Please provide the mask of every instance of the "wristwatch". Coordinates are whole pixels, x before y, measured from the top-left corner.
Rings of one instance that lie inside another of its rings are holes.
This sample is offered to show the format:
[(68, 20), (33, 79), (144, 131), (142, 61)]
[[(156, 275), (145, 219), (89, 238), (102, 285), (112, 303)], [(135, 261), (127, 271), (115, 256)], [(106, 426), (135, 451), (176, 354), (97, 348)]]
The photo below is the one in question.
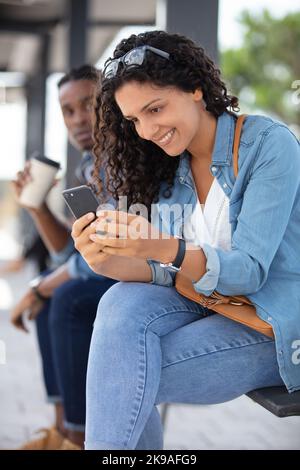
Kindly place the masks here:
[(164, 268), (168, 268), (173, 271), (178, 272), (181, 270), (181, 266), (183, 262), (186, 250), (186, 243), (184, 239), (178, 237), (174, 237), (177, 238), (179, 243), (178, 245), (178, 249), (177, 254), (173, 262), (167, 263), (160, 263), (160, 266)]
[(38, 290), (38, 288), (41, 282), (44, 278), (43, 276), (38, 276), (29, 282), (29, 286), (37, 299), (40, 301), (44, 302), (48, 300), (50, 299), (41, 294)]

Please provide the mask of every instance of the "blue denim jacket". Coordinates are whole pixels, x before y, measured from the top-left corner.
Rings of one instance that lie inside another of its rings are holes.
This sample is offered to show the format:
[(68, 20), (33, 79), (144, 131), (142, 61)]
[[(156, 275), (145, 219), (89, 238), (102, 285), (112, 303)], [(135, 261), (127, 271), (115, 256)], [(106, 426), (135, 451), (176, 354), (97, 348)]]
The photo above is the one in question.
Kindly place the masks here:
[[(298, 140), (284, 124), (262, 116), (248, 116), (244, 124), (239, 151), (239, 172), (235, 181), (232, 164), (232, 152), (235, 124), (235, 117), (225, 112), (218, 120), (215, 143), (210, 169), (229, 198), (229, 219), (232, 230), (232, 251), (225, 251), (207, 245), (203, 247), (207, 260), (206, 273), (198, 282), (194, 282), (194, 287), (197, 292), (209, 295), (215, 290), (225, 295), (247, 295), (256, 307), (259, 317), (271, 324), (274, 329), (278, 362), (282, 378), (290, 392), (300, 389), (300, 192), (300, 146)], [(195, 207), (197, 196), (190, 169), (188, 153), (181, 155), (171, 198), (166, 198), (161, 194), (153, 214), (152, 222), (158, 228), (172, 235), (181, 235), (184, 221), (184, 205), (189, 204)], [(174, 277), (156, 262), (150, 261), (154, 276), (154, 283), (172, 285)], [(170, 207), (175, 204), (175, 210), (170, 224)], [(180, 204), (181, 212), (176, 205)]]
[[(244, 124), (239, 151), (239, 173), (235, 181), (232, 164), (232, 152), (235, 124), (235, 117), (225, 112), (218, 120), (215, 143), (210, 169), (230, 201), (229, 210), (229, 218), (232, 229), (232, 250), (226, 252), (207, 245), (203, 247), (207, 259), (206, 274), (193, 286), (198, 292), (209, 295), (215, 290), (225, 295), (246, 295), (255, 304), (258, 315), (264, 320), (271, 324), (274, 330), (278, 362), (282, 378), (290, 392), (300, 389), (300, 183), (300, 143), (285, 125), (263, 116), (248, 116)], [(197, 196), (190, 169), (188, 153), (184, 153), (181, 157), (170, 199), (163, 196), (164, 185), (162, 185), (159, 201), (152, 211), (152, 223), (162, 231), (174, 235), (181, 235), (187, 205), (195, 207)], [(155, 261), (148, 260), (153, 276), (153, 283), (168, 286), (173, 286), (174, 275)], [(170, 215), (170, 207), (174, 210)]]

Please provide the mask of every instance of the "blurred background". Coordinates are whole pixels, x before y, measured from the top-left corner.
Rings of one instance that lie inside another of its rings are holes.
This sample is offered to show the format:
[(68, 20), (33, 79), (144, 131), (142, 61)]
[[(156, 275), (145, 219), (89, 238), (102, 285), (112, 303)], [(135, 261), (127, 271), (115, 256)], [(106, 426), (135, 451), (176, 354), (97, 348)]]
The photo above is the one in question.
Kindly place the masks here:
[[(300, 6), (296, 0), (184, 0), (57, 0), (0, 0), (0, 326), (0, 420), (0, 447), (16, 445), (28, 436), (42, 416), (46, 423), (49, 418), (49, 411), (43, 400), (38, 359), (35, 354), (34, 335), (25, 336), (9, 327), (8, 310), (21, 295), (36, 270), (31, 262), (23, 266), (21, 271), (14, 269), (8, 274), (1, 274), (1, 267), (9, 261), (16, 260), (35, 233), (33, 225), (27, 215), (16, 206), (9, 184), (33, 152), (37, 151), (61, 163), (60, 182), (50, 193), (48, 203), (58, 213), (65, 214), (60, 190), (69, 185), (80, 156), (68, 143), (57, 96), (57, 82), (63, 73), (84, 63), (91, 63), (101, 67), (121, 38), (146, 29), (162, 29), (187, 35), (202, 45), (214, 60), (218, 62), (231, 92), (240, 96), (241, 112), (267, 114), (288, 123), (296, 134), (300, 135)], [(196, 407), (174, 406), (167, 429), (167, 448), (248, 448), (300, 448), (300, 418), (290, 418), (280, 421), (242, 396), (237, 405), (227, 404), (214, 408), (213, 412)], [(240, 427), (233, 440), (228, 438), (228, 432), (234, 428), (237, 422)], [(216, 430), (217, 440), (211, 438), (211, 431), (204, 432), (203, 428)], [(259, 423), (258, 429), (253, 431), (254, 423)], [(252, 434), (249, 441), (249, 421)]]

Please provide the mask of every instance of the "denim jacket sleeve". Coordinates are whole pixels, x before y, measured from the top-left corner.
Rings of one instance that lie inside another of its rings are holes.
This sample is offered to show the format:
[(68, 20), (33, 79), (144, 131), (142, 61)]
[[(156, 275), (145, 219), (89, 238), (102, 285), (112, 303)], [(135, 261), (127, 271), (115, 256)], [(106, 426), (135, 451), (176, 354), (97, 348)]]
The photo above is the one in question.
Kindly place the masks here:
[(225, 295), (245, 295), (256, 292), (263, 286), (267, 279), (270, 266), (283, 239), (289, 220), (299, 186), (300, 174), (300, 166), (299, 143), (293, 134), (284, 126), (274, 126), (267, 132), (263, 133), (261, 142), (254, 161), (248, 183), (244, 192), (241, 196), (243, 199), (235, 230), (232, 235), (232, 251), (225, 251), (207, 246), (202, 247), (207, 258), (206, 273), (198, 282), (194, 282), (194, 287), (197, 292), (209, 295), (215, 290)]
[(99, 280), (104, 278), (104, 276), (98, 274), (91, 270), (91, 269), (82, 257), (78, 252), (75, 252), (69, 259), (67, 263), (68, 271), (71, 277), (71, 278), (92, 279), (99, 279)]
[(171, 287), (174, 285), (175, 273), (176, 272), (170, 272), (167, 268), (163, 268), (161, 267), (159, 262), (152, 260), (148, 259), (147, 262), (150, 267), (152, 274), (152, 279), (151, 284), (154, 284), (163, 286), (167, 287)]
[(68, 260), (71, 255), (75, 250), (74, 245), (74, 243), (71, 237), (71, 235), (66, 245), (63, 249), (58, 252), (51, 252), (50, 255), (52, 263), (54, 267), (57, 267), (63, 264)]

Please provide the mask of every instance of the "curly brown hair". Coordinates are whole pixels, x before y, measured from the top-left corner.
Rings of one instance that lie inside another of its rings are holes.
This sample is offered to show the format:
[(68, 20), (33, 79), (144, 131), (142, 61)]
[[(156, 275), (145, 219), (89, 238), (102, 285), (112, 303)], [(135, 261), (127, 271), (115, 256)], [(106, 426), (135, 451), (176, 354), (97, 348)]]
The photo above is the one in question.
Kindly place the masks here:
[(137, 203), (142, 203), (149, 209), (152, 202), (157, 202), (162, 181), (166, 183), (165, 198), (171, 195), (175, 175), (179, 162), (179, 156), (170, 158), (162, 149), (150, 141), (144, 140), (138, 136), (133, 123), (124, 118), (115, 100), (115, 92), (123, 85), (131, 81), (136, 81), (140, 83), (152, 83), (158, 86), (173, 86), (185, 92), (193, 92), (197, 89), (201, 88), (207, 111), (218, 117), (229, 108), (232, 112), (238, 109), (238, 97), (228, 95), (225, 83), (220, 79), (220, 71), (202, 48), (186, 37), (161, 31), (150, 31), (124, 39), (119, 43), (114, 52), (114, 56), (106, 61), (108, 65), (113, 58), (118, 58), (134, 48), (145, 45), (149, 45), (169, 53), (170, 61), (148, 51), (142, 66), (120, 67), (113, 78), (103, 78), (101, 85), (96, 96), (95, 107), (94, 136), (95, 141), (94, 152), (96, 158), (94, 175), (100, 192), (103, 188), (103, 184), (99, 176), (99, 172), (102, 165), (106, 166), (106, 189), (117, 201), (120, 196), (127, 196), (128, 206)]

